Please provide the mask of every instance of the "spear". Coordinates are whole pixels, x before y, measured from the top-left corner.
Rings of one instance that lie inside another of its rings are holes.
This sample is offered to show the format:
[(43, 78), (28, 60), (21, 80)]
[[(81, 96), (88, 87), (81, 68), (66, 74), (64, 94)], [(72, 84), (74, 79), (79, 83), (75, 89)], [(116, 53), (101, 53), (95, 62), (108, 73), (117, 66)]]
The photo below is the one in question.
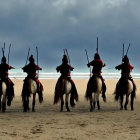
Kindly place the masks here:
[(98, 36), (97, 39), (97, 46), (96, 51), (98, 54)]
[(127, 56), (130, 46), (130, 42), (126, 53)]
[(25, 65), (27, 65), (28, 60), (30, 51), (30, 47), (28, 50), (28, 53)]
[(70, 64), (71, 66), (70, 61), (69, 55), (67, 49), (65, 49), (68, 59), (69, 64)]
[(122, 59), (123, 61), (124, 53), (124, 44), (123, 42), (123, 48), (122, 55)]
[(11, 43), (9, 47), (8, 58), (8, 65), (9, 63), (9, 59), (10, 55)]
[[(87, 50), (85, 49), (86, 54), (88, 63), (89, 65), (89, 60)], [(91, 76), (91, 66), (90, 68), (90, 78)]]
[(63, 49), (64, 53), (64, 55), (66, 55), (66, 51), (67, 50)]
[(5, 43), (4, 41), (4, 46), (3, 50), (5, 53)]
[[(38, 47), (36, 45), (36, 49), (37, 57), (37, 66), (38, 64)], [(38, 71), (38, 79), (39, 77), (39, 69)]]
[(4, 49), (2, 47), (2, 53), (4, 58)]

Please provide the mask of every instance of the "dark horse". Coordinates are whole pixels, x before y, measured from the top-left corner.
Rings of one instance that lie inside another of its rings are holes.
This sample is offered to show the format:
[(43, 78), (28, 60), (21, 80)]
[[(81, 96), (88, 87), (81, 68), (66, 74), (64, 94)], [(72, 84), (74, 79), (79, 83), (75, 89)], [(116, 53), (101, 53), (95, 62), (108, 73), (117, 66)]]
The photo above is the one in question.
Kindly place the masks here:
[[(70, 109), (68, 105), (69, 94), (71, 94), (71, 89), (72, 91), (72, 85), (70, 81), (66, 77), (60, 80), (58, 80), (58, 81), (55, 88), (54, 105), (55, 103), (56, 105), (59, 101), (60, 99), (61, 101), (61, 108), (60, 110), (62, 113), (63, 109), (64, 101), (63, 97), (65, 94), (65, 103), (67, 111), (70, 112)], [(73, 102), (72, 95), (71, 95), (70, 100), (71, 107), (74, 107), (75, 104)]]
[[(29, 111), (29, 98), (32, 94), (33, 95), (32, 110), (32, 112), (35, 112), (35, 102), (37, 90), (37, 85), (36, 81), (32, 80), (33, 79), (29, 79), (25, 82), (27, 82), (23, 87), (22, 94), (22, 98), (23, 106), (24, 110), (22, 111), (27, 112), (28, 109)], [(41, 104), (43, 100), (43, 96), (41, 100), (39, 97), (39, 101)]]
[(10, 106), (11, 104), (12, 98), (14, 98), (8, 95), (9, 93), (10, 95), (10, 92), (7, 87), (6, 82), (0, 80), (0, 112), (2, 109), (2, 112), (5, 112), (6, 110), (6, 102), (7, 100), (7, 105)]
[(131, 94), (131, 110), (135, 109), (133, 108), (133, 104), (135, 95), (134, 86), (131, 80), (130, 80), (126, 78), (121, 78), (118, 82), (116, 86), (115, 93), (115, 99), (117, 102), (119, 98), (120, 100), (120, 110), (123, 110), (123, 103), (124, 97), (126, 94), (126, 99), (124, 107), (126, 111), (127, 109), (127, 105), (129, 101), (129, 97)]
[(99, 76), (98, 75), (94, 75), (96, 76), (90, 78), (87, 86), (86, 95), (87, 100), (90, 99), (90, 111), (92, 112), (95, 108), (95, 107), (97, 101), (98, 110), (100, 110), (99, 96), (102, 92), (102, 82)]

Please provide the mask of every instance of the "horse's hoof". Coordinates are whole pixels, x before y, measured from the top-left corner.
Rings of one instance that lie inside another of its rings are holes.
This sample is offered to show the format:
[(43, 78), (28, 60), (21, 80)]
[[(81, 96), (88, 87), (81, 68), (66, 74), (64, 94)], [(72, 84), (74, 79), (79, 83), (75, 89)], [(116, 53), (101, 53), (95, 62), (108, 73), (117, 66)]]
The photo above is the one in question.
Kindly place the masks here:
[(28, 110), (30, 110), (29, 106), (27, 109)]
[(120, 108), (120, 110), (123, 110), (123, 108)]
[(5, 109), (2, 109), (2, 112), (5, 112)]
[(131, 108), (131, 111), (135, 110), (133, 109), (135, 108)]
[(60, 112), (63, 112), (63, 109), (61, 109)]
[(35, 109), (32, 109), (32, 112), (35, 112)]
[(123, 107), (125, 108), (126, 111), (127, 109), (127, 107)]
[(100, 110), (100, 107), (97, 109)]
[(70, 109), (68, 107), (67, 112), (70, 112)]
[(11, 106), (11, 101), (7, 101), (7, 106)]
[(27, 112), (28, 111), (24, 109), (23, 112)]
[(93, 112), (94, 109), (92, 108), (91, 107), (90, 112)]

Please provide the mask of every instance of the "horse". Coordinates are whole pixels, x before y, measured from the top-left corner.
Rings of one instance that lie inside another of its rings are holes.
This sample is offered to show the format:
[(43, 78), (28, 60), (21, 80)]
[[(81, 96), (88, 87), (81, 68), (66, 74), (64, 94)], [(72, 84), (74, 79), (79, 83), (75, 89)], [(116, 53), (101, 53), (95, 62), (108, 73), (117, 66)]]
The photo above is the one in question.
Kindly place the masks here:
[[(28, 81), (27, 79), (25, 84), (24, 82), (22, 93), (22, 98), (23, 106), (24, 110), (22, 111), (27, 112), (27, 110), (30, 110), (29, 105), (29, 98), (32, 94), (33, 95), (32, 108), (32, 112), (35, 112), (35, 104), (36, 94), (38, 89), (37, 84), (35, 80), (29, 78)], [(41, 100), (39, 97), (39, 101), (41, 104), (43, 100), (43, 96)]]
[[(65, 94), (65, 103), (67, 111), (70, 112), (70, 109), (68, 104), (69, 96), (71, 92), (72, 88), (72, 85), (70, 81), (68, 80), (70, 79), (64, 78), (60, 79), (62, 80), (59, 79), (56, 85), (55, 89), (54, 104), (57, 104), (60, 99), (61, 101), (61, 107), (60, 112), (64, 111), (63, 110), (64, 102), (64, 97), (63, 97)], [(72, 107), (76, 104), (73, 104), (73, 103), (71, 99), (73, 98), (71, 96), (70, 101), (70, 103)]]
[(101, 78), (97, 75), (93, 75), (95, 76), (90, 78), (87, 86), (86, 95), (87, 101), (89, 98), (90, 102), (90, 112), (94, 112), (92, 111), (94, 110), (96, 106), (96, 101), (97, 103), (98, 110), (100, 110), (100, 107), (99, 96), (102, 92), (102, 82)]
[[(2, 112), (5, 112), (6, 108), (7, 92), (7, 86), (5, 82), (1, 81), (0, 86), (0, 90), (1, 88), (0, 93), (0, 112), (1, 110), (2, 108)], [(2, 102), (2, 103), (1, 104), (1, 102)]]
[(129, 101), (129, 97), (131, 94), (131, 110), (135, 109), (133, 108), (133, 104), (135, 95), (134, 86), (135, 86), (132, 82), (132, 81), (128, 79), (123, 79), (125, 80), (119, 80), (116, 86), (115, 93), (115, 100), (118, 101), (120, 97), (120, 110), (123, 110), (123, 104), (124, 96), (126, 96), (126, 100), (124, 106), (125, 110), (127, 110), (127, 106)]

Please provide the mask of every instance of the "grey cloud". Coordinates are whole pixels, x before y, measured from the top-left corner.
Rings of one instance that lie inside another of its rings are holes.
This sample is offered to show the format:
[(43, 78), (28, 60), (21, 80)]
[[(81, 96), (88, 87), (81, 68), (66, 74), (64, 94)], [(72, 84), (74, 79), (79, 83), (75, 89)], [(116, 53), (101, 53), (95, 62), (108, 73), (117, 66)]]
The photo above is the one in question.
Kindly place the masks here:
[[(120, 63), (121, 55), (122, 43), (129, 44), (127, 43), (131, 42), (134, 49), (130, 50), (129, 54), (132, 64), (137, 65), (136, 72), (140, 67), (136, 59), (139, 59), (139, 55), (140, 47), (139, 49), (140, 39), (139, 35), (140, 21), (139, 13), (140, 11), (139, 7), (140, 1), (138, 0), (81, 0), (37, 0), (39, 1), (29, 0), (28, 2), (24, 0), (7, 0), (3, 1), (0, 1), (0, 42), (2, 47), (4, 40), (8, 46), (11, 42), (13, 46), (13, 50), (11, 56), (11, 64), (16, 65), (20, 67), (24, 65), (27, 53), (28, 48), (31, 47), (34, 54), (35, 54), (35, 45), (39, 46), (40, 58), (40, 64), (46, 68), (48, 72), (54, 70), (55, 72), (55, 66), (61, 63), (61, 59), (63, 52), (63, 48), (68, 48), (71, 58), (72, 63), (75, 67), (76, 71), (82, 72), (87, 70), (86, 65), (86, 59), (84, 51), (85, 47), (89, 50), (90, 59), (92, 59), (96, 46), (96, 36), (99, 36), (99, 49), (102, 57), (109, 67), (114, 65)], [(134, 53), (136, 57), (134, 57)]]

